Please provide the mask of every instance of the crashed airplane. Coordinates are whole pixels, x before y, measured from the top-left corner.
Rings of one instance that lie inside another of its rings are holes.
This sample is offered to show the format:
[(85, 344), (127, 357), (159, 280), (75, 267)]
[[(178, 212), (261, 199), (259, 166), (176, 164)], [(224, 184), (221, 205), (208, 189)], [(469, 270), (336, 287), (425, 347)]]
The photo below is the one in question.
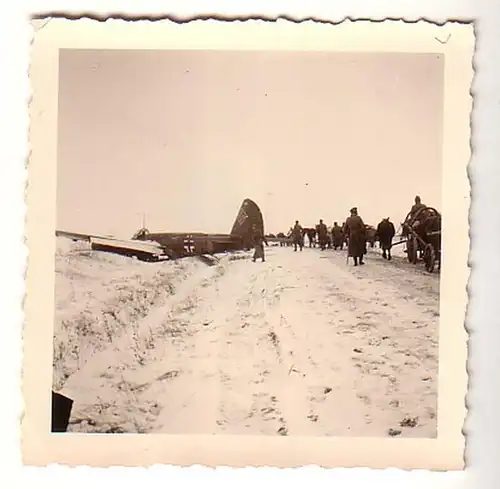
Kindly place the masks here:
[(250, 199), (244, 199), (230, 233), (226, 234), (211, 234), (194, 232), (190, 233), (151, 232), (145, 228), (141, 229), (129, 240), (122, 240), (107, 236), (82, 234), (58, 230), (56, 236), (66, 237), (76, 241), (89, 241), (93, 250), (108, 252), (133, 257), (145, 261), (156, 261), (177, 259), (189, 256), (203, 256), (234, 251), (250, 249), (253, 245), (254, 227), (264, 236), (264, 226), (262, 213), (256, 203)]

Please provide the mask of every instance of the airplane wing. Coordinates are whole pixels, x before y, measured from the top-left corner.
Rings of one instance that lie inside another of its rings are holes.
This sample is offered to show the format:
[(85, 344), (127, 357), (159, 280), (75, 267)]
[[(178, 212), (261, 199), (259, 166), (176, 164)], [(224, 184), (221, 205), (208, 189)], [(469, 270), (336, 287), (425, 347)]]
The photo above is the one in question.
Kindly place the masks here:
[(96, 237), (90, 237), (91, 246), (93, 250), (111, 252), (128, 256), (133, 256), (147, 260), (154, 260), (167, 259), (169, 258), (164, 249), (158, 243), (132, 240), (124, 240)]
[(74, 240), (75, 241), (85, 241), (90, 242), (90, 238), (95, 236), (96, 237), (103, 237), (104, 239), (104, 236), (100, 236), (88, 234), (69, 232), (60, 230), (56, 230), (55, 235), (58, 237), (63, 237)]
[(164, 249), (160, 244), (151, 241), (123, 240), (105, 236), (79, 233), (56, 230), (56, 236), (70, 239), (74, 241), (82, 241), (89, 242), (92, 250), (109, 252), (129, 256), (134, 256), (146, 260), (153, 260), (168, 259)]

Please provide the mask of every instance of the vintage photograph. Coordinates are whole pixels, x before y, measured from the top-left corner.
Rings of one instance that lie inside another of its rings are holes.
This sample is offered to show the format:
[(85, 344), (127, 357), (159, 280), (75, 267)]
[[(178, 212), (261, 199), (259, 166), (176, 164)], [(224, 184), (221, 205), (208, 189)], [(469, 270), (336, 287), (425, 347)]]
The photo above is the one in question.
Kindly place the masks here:
[(466, 383), (465, 311), (467, 296), (469, 122), (472, 38), (464, 27), (395, 23), (330, 26), (296, 26), (290, 23), (220, 23), (164, 24), (54, 20), (39, 31), (33, 62), (34, 95), (28, 231), (31, 261), (28, 278), (25, 396), (28, 408), (23, 431), (33, 433), (26, 448), (32, 460), (76, 460), (100, 464), (97, 447), (117, 464), (166, 463), (268, 464), (288, 467), (290, 463), (351, 466), (456, 467), (462, 463)]
[(390, 53), (175, 51), (62, 49), (59, 55), (56, 288), (53, 364), (53, 391), (71, 391), (73, 403), (68, 431), (92, 433), (191, 433), (284, 436), (367, 436), (436, 437), (440, 263), (444, 57), (438, 54)]

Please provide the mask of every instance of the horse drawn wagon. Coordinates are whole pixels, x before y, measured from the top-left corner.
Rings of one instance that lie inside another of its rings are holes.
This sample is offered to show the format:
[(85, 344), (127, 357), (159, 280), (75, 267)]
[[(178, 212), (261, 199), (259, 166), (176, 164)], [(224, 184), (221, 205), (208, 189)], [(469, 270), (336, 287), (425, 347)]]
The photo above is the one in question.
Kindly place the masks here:
[(408, 260), (411, 264), (416, 264), (419, 259), (423, 260), (426, 270), (431, 273), (437, 268), (439, 271), (441, 264), (441, 215), (437, 210), (431, 207), (424, 206), (414, 213), (410, 212), (403, 223), (401, 236), (404, 238), (400, 243), (406, 243), (406, 252)]

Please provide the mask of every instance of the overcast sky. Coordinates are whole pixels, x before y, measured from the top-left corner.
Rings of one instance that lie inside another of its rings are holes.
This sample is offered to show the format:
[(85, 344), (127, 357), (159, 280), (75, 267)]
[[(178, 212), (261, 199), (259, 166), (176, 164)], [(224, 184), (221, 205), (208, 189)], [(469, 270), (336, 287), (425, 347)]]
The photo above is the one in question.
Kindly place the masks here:
[(399, 224), (419, 193), (424, 203), (440, 209), (441, 199), (443, 84), (444, 57), (437, 54), (368, 54), (317, 52), (267, 52), (62, 50), (60, 54), (58, 156), (58, 229), (129, 237), (141, 226), (142, 214), (146, 214), (146, 226), (153, 231), (200, 231), (229, 233), (243, 198), (253, 198), (263, 211), (267, 232), (286, 231), (296, 219), (309, 226), (323, 218), (328, 225), (345, 219), (354, 205), (366, 222), (374, 224), (387, 215)]

